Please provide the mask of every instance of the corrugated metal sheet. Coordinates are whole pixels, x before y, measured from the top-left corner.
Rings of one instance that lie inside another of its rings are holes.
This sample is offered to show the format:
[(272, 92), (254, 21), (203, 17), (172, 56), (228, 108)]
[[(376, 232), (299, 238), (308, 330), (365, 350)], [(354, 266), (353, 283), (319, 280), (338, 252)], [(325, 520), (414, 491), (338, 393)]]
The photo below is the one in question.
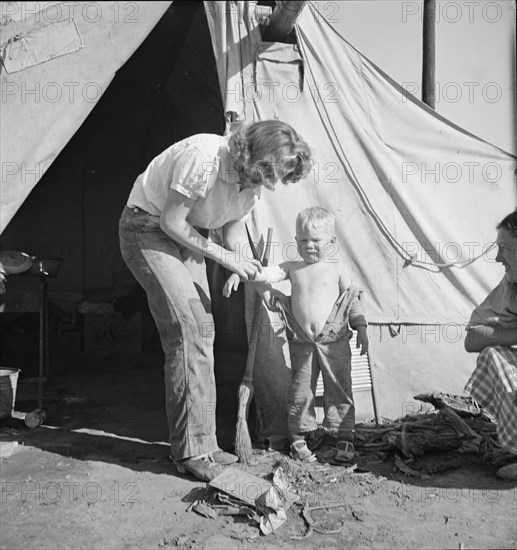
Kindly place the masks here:
[[(360, 349), (356, 349), (357, 332), (353, 330), (353, 335), (350, 341), (352, 356), (352, 392), (372, 391), (372, 383), (369, 358), (367, 354), (360, 356)], [(316, 396), (323, 396), (323, 379), (321, 373), (320, 373), (317, 384), (316, 392)]]

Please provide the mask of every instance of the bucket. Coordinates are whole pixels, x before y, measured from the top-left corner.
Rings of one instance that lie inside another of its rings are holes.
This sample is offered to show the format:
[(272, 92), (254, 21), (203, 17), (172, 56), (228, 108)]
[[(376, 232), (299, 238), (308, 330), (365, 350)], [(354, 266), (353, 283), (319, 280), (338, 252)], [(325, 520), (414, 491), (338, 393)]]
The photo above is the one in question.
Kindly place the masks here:
[(0, 419), (11, 417), (14, 410), (17, 386), (17, 381), (20, 369), (6, 367), (2, 367), (0, 370)]

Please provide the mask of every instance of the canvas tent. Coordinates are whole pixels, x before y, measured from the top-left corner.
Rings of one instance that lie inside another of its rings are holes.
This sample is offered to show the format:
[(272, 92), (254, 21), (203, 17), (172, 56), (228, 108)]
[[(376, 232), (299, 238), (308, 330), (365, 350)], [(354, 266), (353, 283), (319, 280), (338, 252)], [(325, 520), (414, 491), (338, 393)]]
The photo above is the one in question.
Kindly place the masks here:
[[(303, 11), (297, 25), (297, 45), (262, 43), (256, 27), (250, 29), (245, 10), (232, 15), (227, 4), (212, 3), (211, 8), (219, 16), (209, 19), (215, 51), (228, 52), (225, 57), (216, 55), (227, 117), (231, 112), (236, 120), (278, 118), (290, 122), (309, 140), (318, 159), (308, 182), (293, 189), (278, 189), (263, 199), (254, 213), (257, 235), (274, 226), (278, 246), (273, 261), (287, 260), (294, 251), (294, 221), (299, 209), (317, 203), (335, 212), (338, 222), (339, 255), (354, 270), (356, 280), (364, 290), (371, 340), (371, 366), (378, 392), (380, 414), (392, 418), (416, 410), (413, 394), (434, 390), (461, 392), (475, 361), (463, 350), (464, 328), (472, 309), (503, 276), (491, 248), (497, 222), (514, 206), (516, 197), (514, 178), (515, 158), (452, 124), (406, 92), (337, 33), (312, 4)], [(270, 314), (260, 339), (255, 381), (261, 400), (269, 404), (261, 410), (267, 435), (278, 435), (285, 424), (281, 416), (289, 372), (287, 367), (280, 375), (281, 357), (289, 364), (279, 320)]]
[[(139, 4), (120, 3), (118, 12), (99, 2), (97, 12), (86, 3), (74, 4), (56, 2), (36, 13), (25, 3), (11, 3), (11, 7), (3, 5), (3, 16), (7, 21), (2, 27), (3, 57), (16, 59), (17, 52), (9, 43), (9, 36), (24, 31), (38, 48), (31, 66), (13, 73), (10, 66), (2, 71), (1, 136), (2, 179), (0, 220), (3, 246), (37, 255), (65, 257), (58, 280), (49, 282), (54, 289), (71, 290), (111, 287), (112, 273), (124, 268), (118, 249), (117, 234), (118, 218), (135, 177), (158, 152), (194, 131), (222, 132), (224, 128), (208, 28), (199, 2), (146, 2)], [(48, 36), (38, 29), (56, 26), (55, 19), (69, 21), (76, 35), (77, 51), (63, 54)], [(40, 42), (48, 45), (48, 52), (41, 47)], [(44, 59), (57, 53), (50, 61)]]
[[(410, 95), (340, 36), (311, 3), (304, 9), (296, 27), (296, 45), (262, 42), (253, 2), (205, 2), (201, 11), (195, 3), (138, 2), (138, 24), (104, 7), (95, 25), (88, 20), (98, 16), (76, 11), (66, 48), (53, 52), (37, 51), (50, 59), (13, 72), (2, 71), (2, 189), (1, 200), (2, 245), (37, 253), (29, 248), (60, 246), (60, 255), (77, 256), (62, 267), (61, 285), (70, 289), (109, 286), (111, 274), (122, 267), (116, 243), (116, 222), (134, 177), (152, 156), (183, 136), (201, 131), (224, 131), (225, 122), (277, 118), (291, 123), (314, 149), (316, 163), (307, 181), (264, 194), (253, 216), (252, 229), (257, 240), (269, 226), (274, 228), (273, 262), (294, 257), (294, 220), (299, 209), (317, 203), (336, 213), (339, 257), (350, 265), (357, 284), (363, 288), (371, 339), (371, 367), (375, 378), (381, 415), (393, 418), (414, 410), (413, 394), (431, 390), (460, 392), (476, 359), (463, 351), (463, 327), (472, 309), (503, 276), (493, 260), (494, 225), (515, 205), (514, 157), (450, 123)], [(285, 436), (284, 399), (290, 371), (285, 342), (278, 320), (271, 315), (263, 325), (255, 369), (258, 411), (265, 437)], [(54, 83), (78, 82), (74, 89), (93, 92), (92, 81), (103, 93), (117, 70), (116, 79), (97, 104), (77, 94), (72, 101), (63, 96), (57, 101), (21, 91)], [(40, 12), (40, 21), (13, 16), (3, 29), (47, 37), (55, 35)], [(211, 39), (217, 71), (201, 49)], [(16, 41), (2, 40), (4, 55)], [(39, 186), (37, 177), (48, 168)]]

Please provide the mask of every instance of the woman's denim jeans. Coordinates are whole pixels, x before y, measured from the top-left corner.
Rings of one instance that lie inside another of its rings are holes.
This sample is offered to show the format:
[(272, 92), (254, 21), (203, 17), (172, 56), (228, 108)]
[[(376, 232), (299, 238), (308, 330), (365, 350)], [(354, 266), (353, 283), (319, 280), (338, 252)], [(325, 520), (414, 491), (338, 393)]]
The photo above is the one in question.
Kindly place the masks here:
[(165, 357), (165, 383), (166, 407), (172, 455), (176, 460), (211, 452), (217, 449), (215, 418), (216, 394), (213, 357), (214, 327), (205, 265), (203, 257), (176, 243), (160, 229), (158, 218), (140, 210), (126, 207), (119, 222), (119, 232), (122, 257), (137, 280), (146, 291), (150, 309), (159, 332)]

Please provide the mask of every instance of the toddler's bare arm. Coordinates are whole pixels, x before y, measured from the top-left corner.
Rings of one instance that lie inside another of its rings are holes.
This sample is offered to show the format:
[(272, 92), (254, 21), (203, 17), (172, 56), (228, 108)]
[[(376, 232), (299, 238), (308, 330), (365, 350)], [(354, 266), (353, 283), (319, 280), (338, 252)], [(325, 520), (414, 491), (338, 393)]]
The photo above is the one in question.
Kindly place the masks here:
[(352, 279), (350, 273), (348, 269), (344, 264), (340, 263), (338, 266), (340, 291), (346, 290), (350, 287), (352, 283)]
[(223, 288), (223, 294), (225, 297), (229, 297), (231, 293), (237, 289), (240, 282), (241, 281), (254, 284), (256, 289), (266, 302), (267, 305), (270, 300), (270, 296), (271, 284), (273, 284), (289, 278), (289, 267), (287, 262), (283, 264), (259, 268), (262, 269), (257, 272), (253, 278), (244, 280), (240, 279), (238, 275), (234, 274), (231, 275), (226, 282)]
[(289, 263), (285, 262), (278, 265), (272, 265), (267, 267), (263, 267), (261, 272), (257, 272), (254, 278), (252, 279), (253, 281), (262, 280), (266, 283), (271, 284), (277, 283), (290, 278)]
[(349, 321), (350, 327), (357, 331), (357, 340), (356, 347), (361, 349), (360, 355), (367, 354), (369, 343), (367, 332), (367, 323), (361, 301), (358, 296), (352, 303), (349, 315)]

